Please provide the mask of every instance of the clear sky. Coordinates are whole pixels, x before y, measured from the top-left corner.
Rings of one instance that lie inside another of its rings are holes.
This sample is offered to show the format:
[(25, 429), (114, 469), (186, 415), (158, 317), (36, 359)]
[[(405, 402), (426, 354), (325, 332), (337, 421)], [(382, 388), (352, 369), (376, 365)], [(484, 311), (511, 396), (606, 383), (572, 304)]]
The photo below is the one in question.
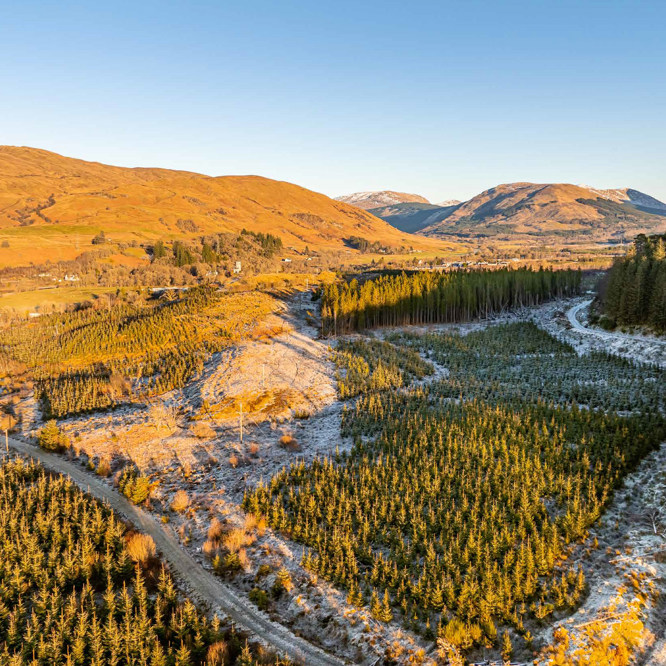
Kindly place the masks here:
[(361, 190), (392, 189), (420, 193), (435, 201), (471, 196), (498, 183), (516, 181), (587, 183), (599, 187), (635, 187), (666, 201), (666, 1), (564, 0), (356, 1), (338, 0), (132, 1), (41, 2), (0, 0), (0, 143), (40, 147), (71, 156), (120, 165), (180, 168), (216, 175), (252, 173), (294, 182), (332, 196)]

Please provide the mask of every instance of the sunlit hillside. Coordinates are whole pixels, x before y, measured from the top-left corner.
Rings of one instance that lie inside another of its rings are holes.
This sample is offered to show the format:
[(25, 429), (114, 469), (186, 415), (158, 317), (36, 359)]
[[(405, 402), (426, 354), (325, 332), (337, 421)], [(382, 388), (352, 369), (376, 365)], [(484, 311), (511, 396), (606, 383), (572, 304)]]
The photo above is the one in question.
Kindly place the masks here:
[(278, 235), (287, 249), (341, 249), (349, 246), (349, 237), (366, 238), (394, 250), (409, 248), (439, 250), (447, 247), (442, 241), (419, 238), (400, 232), (378, 218), (357, 208), (289, 183), (256, 176), (234, 176), (212, 177), (194, 173), (152, 168), (123, 168), (74, 159), (34, 148), (3, 146), (0, 150), (0, 265), (18, 265), (47, 260), (71, 259), (90, 247), (92, 239), (102, 231), (114, 240), (137, 241), (193, 237), (216, 232), (238, 232), (244, 228)]
[(654, 198), (635, 190), (597, 190), (583, 186), (558, 184), (508, 183), (489, 189), (454, 208), (441, 208), (442, 214), (431, 216), (422, 229), (422, 233), (429, 236), (511, 238), (515, 240), (547, 239), (551, 242), (603, 243), (618, 242), (624, 238), (630, 239), (638, 233), (652, 233), (666, 228), (666, 206)]

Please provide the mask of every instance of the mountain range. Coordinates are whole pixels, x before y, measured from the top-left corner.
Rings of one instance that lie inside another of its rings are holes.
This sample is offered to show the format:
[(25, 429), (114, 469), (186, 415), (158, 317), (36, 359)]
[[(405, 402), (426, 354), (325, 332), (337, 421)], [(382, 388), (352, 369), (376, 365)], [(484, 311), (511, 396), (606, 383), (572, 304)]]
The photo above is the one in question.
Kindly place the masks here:
[(429, 237), (472, 240), (488, 238), (505, 241), (527, 241), (537, 238), (550, 242), (601, 243), (616, 242), (643, 232), (654, 233), (666, 230), (666, 204), (646, 194), (630, 188), (604, 190), (585, 186), (566, 184), (538, 184), (522, 182), (503, 184), (487, 190), (465, 202), (446, 202), (442, 204), (431, 204), (426, 198), (412, 194), (404, 195), (394, 192), (367, 192), (338, 198), (346, 202), (359, 201), (363, 208), (401, 230)]
[(383, 191), (358, 192), (347, 196), (336, 197), (336, 201), (341, 201), (365, 210), (370, 210), (393, 205), (406, 203), (431, 204), (425, 197), (414, 194), (385, 190)]
[(90, 247), (91, 240), (101, 232), (114, 240), (139, 243), (193, 237), (222, 232), (237, 233), (244, 229), (278, 235), (287, 249), (346, 250), (356, 253), (348, 239), (355, 237), (378, 241), (387, 248), (446, 249), (449, 244), (436, 240), (406, 234), (366, 211), (290, 183), (256, 176), (231, 176), (213, 177), (191, 172), (154, 168), (124, 168), (70, 158), (36, 148), (0, 146), (0, 266), (17, 265), (71, 259)]
[(255, 176), (209, 176), (191, 172), (156, 168), (127, 168), (80, 160), (35, 148), (0, 146), (0, 267), (72, 259), (91, 247), (92, 240), (102, 232), (116, 242), (150, 245), (156, 241), (195, 238), (218, 233), (238, 233), (243, 229), (280, 236), (286, 252), (301, 253), (307, 248), (317, 251), (374, 252), (403, 252), (412, 248), (435, 254), (463, 252), (492, 242), (522, 247), (535, 244), (589, 246), (627, 241), (639, 233), (662, 233), (666, 231), (666, 203), (631, 188), (607, 190), (568, 184), (513, 183), (498, 185), (464, 202), (431, 203), (421, 195), (393, 191), (363, 192), (334, 199), (287, 182)]

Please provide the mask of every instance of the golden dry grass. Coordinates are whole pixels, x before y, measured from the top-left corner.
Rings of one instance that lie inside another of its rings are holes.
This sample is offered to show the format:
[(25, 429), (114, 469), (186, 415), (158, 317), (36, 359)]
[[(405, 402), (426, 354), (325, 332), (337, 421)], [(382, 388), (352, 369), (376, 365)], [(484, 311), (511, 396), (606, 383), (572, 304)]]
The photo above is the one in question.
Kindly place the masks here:
[(189, 508), (190, 504), (190, 500), (189, 496), (186, 491), (181, 489), (176, 492), (170, 506), (172, 510), (178, 513), (183, 513)]
[(302, 393), (290, 388), (278, 388), (276, 389), (268, 389), (252, 392), (241, 393), (230, 397), (217, 404), (210, 406), (210, 411), (214, 418), (219, 420), (238, 419), (240, 413), (241, 403), (244, 415), (251, 416), (261, 413), (265, 417), (282, 414), (287, 410), (296, 408), (302, 401)]
[[(4, 294), (0, 295), (0, 309), (7, 309), (22, 313), (38, 310), (47, 311), (52, 307), (88, 301), (94, 301), (98, 298), (108, 293), (115, 293), (116, 287), (98, 287), (90, 288), (68, 287), (57, 287), (55, 288), (34, 290)], [(3, 259), (0, 256), (0, 266)]]

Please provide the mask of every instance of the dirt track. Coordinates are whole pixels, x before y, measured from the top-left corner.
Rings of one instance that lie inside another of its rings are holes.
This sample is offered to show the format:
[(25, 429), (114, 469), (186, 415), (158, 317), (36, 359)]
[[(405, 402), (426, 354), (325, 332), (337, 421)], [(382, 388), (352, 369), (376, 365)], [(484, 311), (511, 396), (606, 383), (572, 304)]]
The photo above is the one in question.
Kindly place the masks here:
[(10, 438), (9, 443), (14, 449), (37, 460), (50, 469), (68, 476), (80, 487), (99, 499), (108, 503), (111, 508), (127, 518), (144, 532), (152, 536), (163, 558), (168, 561), (175, 575), (186, 584), (193, 596), (227, 617), (238, 627), (245, 630), (280, 653), (299, 663), (309, 666), (323, 666), (340, 665), (344, 662), (326, 653), (304, 640), (294, 635), (286, 628), (272, 621), (249, 602), (239, 597), (227, 586), (198, 564), (180, 545), (175, 536), (145, 511), (133, 505), (99, 478), (87, 472), (80, 466), (17, 439)]

